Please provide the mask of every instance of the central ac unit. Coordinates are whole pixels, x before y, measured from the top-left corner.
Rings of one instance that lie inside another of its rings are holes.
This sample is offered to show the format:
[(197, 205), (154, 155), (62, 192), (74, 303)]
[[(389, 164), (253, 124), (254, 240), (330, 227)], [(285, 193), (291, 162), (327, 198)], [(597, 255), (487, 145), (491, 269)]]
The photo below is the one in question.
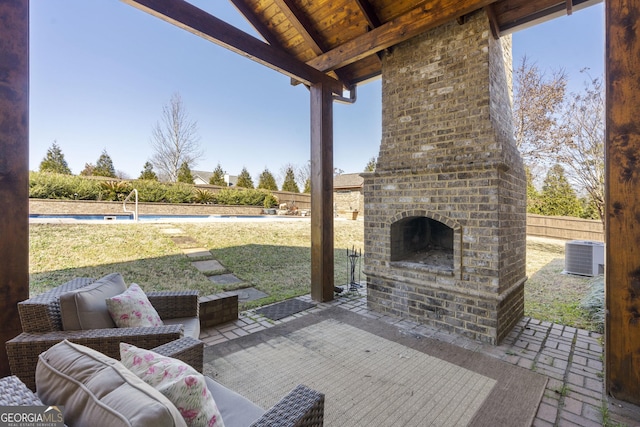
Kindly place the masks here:
[(566, 242), (565, 247), (565, 272), (571, 274), (590, 276), (595, 276), (604, 273), (604, 254), (605, 246), (603, 242), (574, 240)]

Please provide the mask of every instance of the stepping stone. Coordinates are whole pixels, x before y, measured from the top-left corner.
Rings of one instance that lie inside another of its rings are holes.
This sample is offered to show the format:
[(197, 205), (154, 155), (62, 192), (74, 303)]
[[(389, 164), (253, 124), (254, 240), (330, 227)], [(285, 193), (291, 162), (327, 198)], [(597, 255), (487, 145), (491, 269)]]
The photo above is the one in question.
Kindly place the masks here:
[(269, 295), (252, 287), (247, 287), (249, 288), (245, 288), (232, 291), (227, 291), (227, 293), (232, 294), (238, 294), (238, 302), (244, 302), (251, 301), (263, 298)]
[(212, 258), (212, 253), (204, 248), (186, 248), (182, 251), (187, 257), (192, 258), (198, 258), (207, 257)]
[(234, 275), (232, 274), (219, 274), (221, 275), (216, 275), (208, 277), (209, 280), (214, 283), (224, 285), (228, 284), (241, 283), (242, 281)]
[(177, 246), (184, 248), (195, 248), (200, 246), (198, 242), (196, 240), (189, 236), (172, 236), (171, 239)]
[(195, 261), (191, 263), (195, 268), (202, 272), (211, 271), (218, 271), (225, 270), (225, 267), (220, 264), (217, 260), (210, 260)]
[(166, 229), (161, 229), (161, 232), (167, 234), (181, 234), (185, 233), (180, 229), (178, 228), (164, 228)]

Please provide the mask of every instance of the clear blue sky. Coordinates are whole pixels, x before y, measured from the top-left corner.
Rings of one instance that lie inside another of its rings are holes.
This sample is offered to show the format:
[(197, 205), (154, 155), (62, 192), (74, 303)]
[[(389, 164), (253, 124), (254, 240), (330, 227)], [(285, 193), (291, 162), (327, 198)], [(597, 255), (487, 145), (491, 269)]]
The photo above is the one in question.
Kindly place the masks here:
[[(228, 173), (238, 174), (244, 165), (255, 178), (267, 167), (277, 176), (284, 164), (304, 165), (309, 158), (309, 93), (303, 86), (290, 86), (289, 78), (118, 1), (110, 0), (31, 0), (31, 19), (30, 52), (30, 169), (35, 171), (54, 140), (59, 144), (74, 174), (78, 174), (87, 162), (95, 163), (104, 148), (109, 153), (117, 169), (136, 179), (152, 152), (150, 144), (151, 130), (174, 91), (181, 95), (190, 119), (197, 121), (205, 158), (191, 169), (212, 171), (218, 161)], [(603, 4), (513, 34), (515, 63), (525, 54), (544, 70), (563, 68), (569, 73), (571, 90), (579, 90), (585, 77), (578, 71), (587, 66), (594, 77), (604, 74), (604, 29)], [(334, 108), (334, 166), (347, 172), (360, 172), (371, 157), (378, 155), (381, 132), (381, 86), (380, 79), (359, 87), (356, 105), (336, 104)], [(244, 30), (255, 34), (246, 22), (226, 0), (193, 0), (195, 5)]]

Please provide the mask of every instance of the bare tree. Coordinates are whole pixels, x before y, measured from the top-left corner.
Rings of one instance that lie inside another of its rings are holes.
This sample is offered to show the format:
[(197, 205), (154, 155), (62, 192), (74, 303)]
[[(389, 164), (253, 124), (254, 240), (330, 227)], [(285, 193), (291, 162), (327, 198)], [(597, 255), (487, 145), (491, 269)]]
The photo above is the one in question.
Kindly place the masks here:
[(203, 156), (203, 152), (200, 146), (198, 133), (197, 122), (189, 120), (180, 95), (174, 92), (168, 105), (163, 106), (162, 120), (155, 125), (152, 132), (152, 145), (154, 152), (151, 161), (154, 167), (158, 170), (160, 175), (167, 180), (173, 182), (177, 181), (179, 168), (184, 162), (194, 167)]
[(534, 63), (530, 63), (525, 55), (522, 60), (520, 65), (514, 72), (514, 104), (513, 108), (514, 126), (516, 144), (526, 165), (531, 168), (533, 175), (542, 175), (539, 169), (555, 162), (549, 159), (549, 155), (555, 152), (559, 125), (558, 121), (565, 96), (567, 81), (567, 75), (563, 70), (553, 71), (550, 77), (546, 78), (544, 73)]
[(603, 85), (601, 79), (588, 77), (590, 78), (585, 84), (584, 90), (580, 93), (572, 93), (567, 100), (562, 118), (561, 140), (558, 146), (558, 160), (564, 164), (568, 172), (568, 177), (575, 187), (586, 192), (597, 210), (600, 218), (604, 222), (604, 187), (605, 165), (604, 159), (605, 117), (605, 99)]
[(311, 177), (311, 164), (310, 160), (302, 165), (297, 167), (296, 171), (297, 183), (300, 188), (306, 188), (309, 181)]

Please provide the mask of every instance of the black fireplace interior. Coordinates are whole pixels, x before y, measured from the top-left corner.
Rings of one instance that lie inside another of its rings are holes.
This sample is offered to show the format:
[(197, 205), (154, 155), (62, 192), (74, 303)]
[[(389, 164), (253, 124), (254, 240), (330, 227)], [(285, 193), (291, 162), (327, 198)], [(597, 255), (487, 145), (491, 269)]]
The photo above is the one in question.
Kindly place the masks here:
[(425, 265), (440, 270), (453, 271), (453, 229), (438, 221), (427, 217), (408, 217), (391, 224), (391, 261)]

